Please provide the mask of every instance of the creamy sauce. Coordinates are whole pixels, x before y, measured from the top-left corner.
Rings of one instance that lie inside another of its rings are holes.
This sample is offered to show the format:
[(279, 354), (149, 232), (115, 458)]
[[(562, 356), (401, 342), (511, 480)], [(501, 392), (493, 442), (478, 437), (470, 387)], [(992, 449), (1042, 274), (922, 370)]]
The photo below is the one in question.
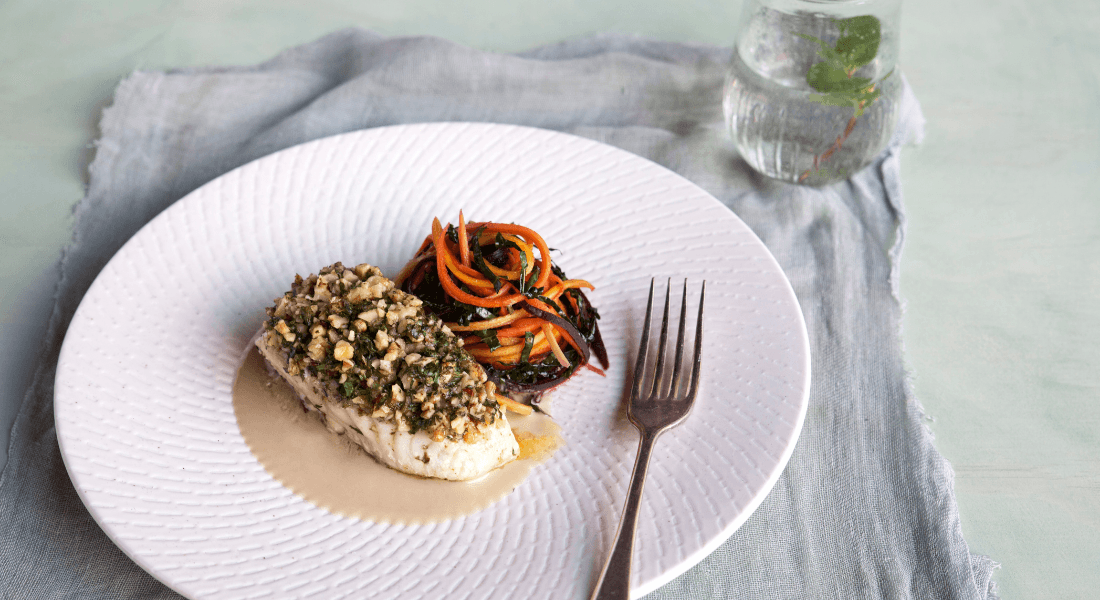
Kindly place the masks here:
[(341, 516), (394, 524), (429, 524), (470, 515), (500, 500), (524, 481), (534, 467), (547, 460), (561, 444), (560, 429), (548, 416), (535, 414), (525, 418), (508, 413), (508, 420), (520, 441), (521, 458), (472, 481), (459, 482), (422, 478), (404, 474), (380, 464), (347, 439), (327, 430), (317, 417), (303, 410), (294, 391), (278, 376), (269, 374), (264, 358), (252, 347), (239, 370), (233, 389), (233, 405), (239, 428), (250, 449), (269, 474), (309, 502)]

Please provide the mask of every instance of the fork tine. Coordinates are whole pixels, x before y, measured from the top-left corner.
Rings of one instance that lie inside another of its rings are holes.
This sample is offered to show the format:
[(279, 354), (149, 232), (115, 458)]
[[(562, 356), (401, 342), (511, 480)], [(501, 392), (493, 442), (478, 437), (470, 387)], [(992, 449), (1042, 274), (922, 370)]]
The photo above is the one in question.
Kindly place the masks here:
[(664, 367), (666, 352), (670, 299), (671, 279), (669, 278), (666, 287), (666, 294), (658, 348), (658, 352), (654, 372), (654, 377), (650, 394), (650, 398), (657, 399), (664, 393)]
[(633, 376), (633, 382), (631, 394), (632, 399), (637, 399), (642, 389), (642, 382), (644, 378), (644, 369), (648, 354), (650, 327), (651, 316), (653, 303), (654, 279), (651, 279), (651, 283), (644, 324), (639, 345), (638, 354)]
[(686, 329), (687, 293), (687, 278), (684, 282), (682, 301), (680, 313), (678, 332), (673, 370), (672, 382), (669, 391), (670, 397), (675, 397), (680, 388), (681, 376), (681, 370)]
[(702, 284), (699, 303), (699, 310), (697, 320), (697, 326), (690, 388), (687, 396), (688, 402), (693, 401), (697, 391), (700, 373), (701, 357), (701, 352), (703, 337), (703, 315), (705, 292), (705, 279)]

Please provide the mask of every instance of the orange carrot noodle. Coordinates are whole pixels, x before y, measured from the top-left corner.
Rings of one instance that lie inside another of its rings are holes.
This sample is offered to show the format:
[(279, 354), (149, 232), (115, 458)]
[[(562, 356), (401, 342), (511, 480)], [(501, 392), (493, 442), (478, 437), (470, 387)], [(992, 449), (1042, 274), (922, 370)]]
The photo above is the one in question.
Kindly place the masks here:
[(456, 332), (482, 331), (499, 327), (506, 325), (526, 316), (530, 316), (525, 311), (519, 310), (510, 314), (492, 319), (483, 321), (474, 322), (467, 325), (460, 325), (456, 323), (447, 323), (448, 328)]
[(470, 255), (465, 220), (462, 212), (460, 209), (459, 216), (458, 236), (459, 246), (459, 255), (460, 261), (463, 266), (470, 266)]
[(434, 242), (437, 249), (437, 274), (444, 289), (450, 296), (461, 302), (475, 306), (486, 308), (511, 305), (526, 299), (523, 295), (519, 294), (499, 299), (488, 300), (467, 293), (458, 288), (451, 279), (443, 257), (447, 251), (443, 238), (442, 228), (437, 218), (433, 223), (433, 232)]

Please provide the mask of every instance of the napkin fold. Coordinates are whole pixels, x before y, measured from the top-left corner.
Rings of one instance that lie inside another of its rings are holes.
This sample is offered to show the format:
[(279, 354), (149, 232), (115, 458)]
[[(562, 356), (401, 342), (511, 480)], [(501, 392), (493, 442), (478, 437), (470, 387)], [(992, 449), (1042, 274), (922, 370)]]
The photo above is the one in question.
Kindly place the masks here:
[(909, 388), (900, 343), (899, 259), (905, 230), (898, 147), (923, 135), (923, 116), (907, 83), (898, 128), (888, 152), (846, 181), (823, 188), (806, 188), (774, 182), (756, 175), (738, 156), (722, 124), (721, 101), (728, 48), (677, 44), (619, 35), (597, 35), (509, 55), (479, 51), (432, 37), (386, 37), (351, 28), (285, 52), (258, 66), (133, 73), (117, 87), (113, 104), (104, 111), (87, 193), (76, 208), (73, 241), (63, 254), (53, 312), (37, 370), (13, 428), (8, 461), (0, 477), (0, 594), (5, 598), (179, 598), (123, 554), (88, 515), (66, 474), (53, 427), (53, 381), (60, 344), (78, 303), (104, 264), (146, 222), (196, 187), (236, 167), (277, 150), (336, 133), (391, 124), (430, 121), (484, 121), (542, 127), (580, 135), (629, 150), (676, 171), (717, 197), (755, 231), (779, 261), (798, 296), (810, 334), (813, 378), (808, 415), (796, 450), (777, 485), (747, 522), (702, 563), (648, 597), (653, 599), (708, 598), (995, 598), (991, 559), (970, 554), (961, 531), (950, 466), (935, 450), (920, 407)]

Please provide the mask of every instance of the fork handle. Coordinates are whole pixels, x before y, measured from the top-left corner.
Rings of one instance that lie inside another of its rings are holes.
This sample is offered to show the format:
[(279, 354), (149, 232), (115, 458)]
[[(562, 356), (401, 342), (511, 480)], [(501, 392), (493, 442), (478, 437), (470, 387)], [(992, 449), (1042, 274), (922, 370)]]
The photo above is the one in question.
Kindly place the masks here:
[(631, 567), (635, 532), (642, 492), (649, 465), (651, 452), (656, 436), (643, 433), (641, 437), (624, 510), (619, 525), (612, 551), (596, 585), (591, 600), (628, 600), (630, 596)]

